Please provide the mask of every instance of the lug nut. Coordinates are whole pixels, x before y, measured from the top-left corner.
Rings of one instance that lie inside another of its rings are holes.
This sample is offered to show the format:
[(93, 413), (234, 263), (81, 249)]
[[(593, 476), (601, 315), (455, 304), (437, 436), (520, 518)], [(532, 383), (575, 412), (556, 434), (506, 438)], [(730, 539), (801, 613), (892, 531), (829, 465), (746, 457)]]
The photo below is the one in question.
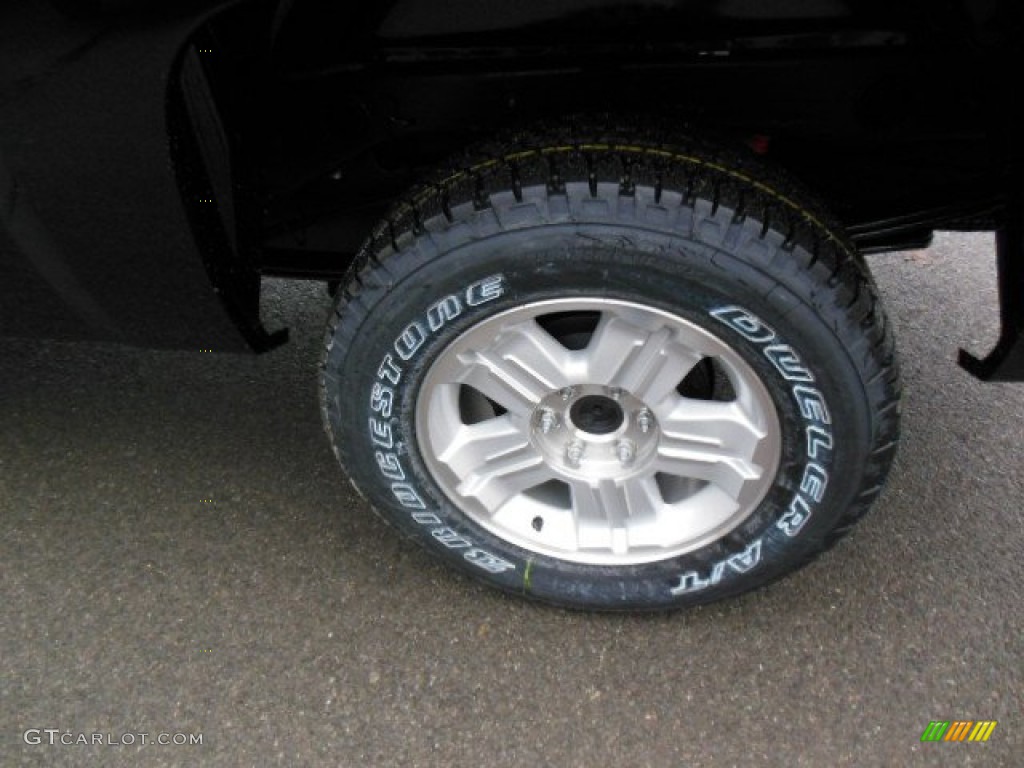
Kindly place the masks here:
[(559, 419), (556, 413), (550, 409), (545, 409), (540, 412), (539, 426), (543, 434), (547, 434), (559, 426)]
[(581, 440), (576, 439), (567, 443), (566, 448), (566, 458), (569, 465), (573, 467), (578, 467), (585, 451), (585, 447)]
[(638, 427), (642, 433), (648, 433), (652, 426), (652, 418), (650, 412), (647, 408), (642, 408), (635, 416), (635, 420)]
[(636, 451), (634, 443), (629, 440), (619, 440), (616, 445), (616, 452), (621, 464), (628, 465), (632, 463), (635, 457)]

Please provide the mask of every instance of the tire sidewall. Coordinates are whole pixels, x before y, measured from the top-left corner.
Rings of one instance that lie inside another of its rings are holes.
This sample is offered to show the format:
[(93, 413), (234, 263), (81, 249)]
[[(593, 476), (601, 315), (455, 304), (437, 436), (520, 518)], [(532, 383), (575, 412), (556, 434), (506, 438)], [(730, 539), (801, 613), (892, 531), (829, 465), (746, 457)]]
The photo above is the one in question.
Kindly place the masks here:
[[(708, 602), (769, 581), (805, 562), (850, 503), (862, 481), (857, 468), (842, 474), (837, 467), (862, 468), (871, 445), (870, 416), (863, 383), (848, 353), (829, 327), (826, 307), (814, 306), (814, 286), (785, 285), (741, 256), (667, 233), (617, 226), (573, 224), (509, 231), (446, 249), (432, 237), (429, 258), (417, 248), (389, 258), (389, 284), (367, 288), (375, 295), (357, 328), (338, 329), (353, 338), (341, 360), (328, 357), (326, 375), (343, 384), (328, 397), (327, 412), (342, 462), (359, 481), (359, 488), (392, 523), (448, 561), (501, 588), (576, 607), (667, 607)], [(473, 521), (446, 497), (427, 470), (420, 453), (415, 417), (417, 398), (431, 363), (462, 333), (488, 317), (523, 304), (567, 295), (612, 298), (649, 305), (696, 323), (727, 343), (751, 366), (771, 395), (782, 429), (782, 453), (776, 478), (756, 511), (728, 535), (693, 552), (638, 566), (605, 566), (574, 563), (534, 553), (504, 541)]]

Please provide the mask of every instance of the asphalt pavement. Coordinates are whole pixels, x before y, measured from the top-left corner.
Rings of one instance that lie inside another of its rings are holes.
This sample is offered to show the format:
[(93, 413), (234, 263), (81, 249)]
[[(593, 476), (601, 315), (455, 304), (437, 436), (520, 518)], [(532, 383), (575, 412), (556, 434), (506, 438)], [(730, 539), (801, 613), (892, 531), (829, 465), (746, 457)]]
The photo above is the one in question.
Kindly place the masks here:
[[(0, 339), (0, 766), (650, 766), (1024, 766), (1022, 571), (1024, 552), (1024, 385), (981, 385), (954, 365), (957, 345), (985, 352), (997, 336), (992, 240), (988, 235), (941, 235), (929, 250), (870, 258), (896, 328), (905, 382), (903, 443), (889, 486), (871, 514), (838, 547), (804, 570), (762, 591), (704, 608), (658, 616), (595, 615), (561, 611), (501, 595), (444, 569), (378, 522), (340, 474), (322, 431), (316, 399), (316, 366), (329, 299), (320, 285), (274, 281), (265, 286), (267, 322), (291, 327), (294, 343), (261, 357), (142, 350), (97, 344)], [(930, 721), (998, 721), (987, 743), (921, 742)]]

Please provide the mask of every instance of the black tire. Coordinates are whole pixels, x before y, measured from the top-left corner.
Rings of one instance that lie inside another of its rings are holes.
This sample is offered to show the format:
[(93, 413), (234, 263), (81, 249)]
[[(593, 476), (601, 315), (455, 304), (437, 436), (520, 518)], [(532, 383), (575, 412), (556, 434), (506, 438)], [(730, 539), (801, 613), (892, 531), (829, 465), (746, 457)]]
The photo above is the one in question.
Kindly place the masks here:
[[(336, 454), (357, 489), (387, 521), (442, 559), (504, 590), (564, 606), (593, 609), (645, 610), (709, 602), (763, 585), (803, 565), (837, 541), (867, 510), (881, 489), (895, 452), (899, 413), (899, 380), (891, 334), (864, 265), (839, 228), (799, 189), (743, 154), (663, 141), (641, 135), (565, 127), (468, 152), (467, 157), (400, 202), (370, 237), (350, 274), (327, 332), (321, 387), (324, 420)], [(666, 313), (705, 329), (739, 355), (768, 391), (780, 425), (777, 468), (756, 506), (736, 526), (694, 549), (642, 562), (583, 562), (511, 541), (481, 524), (466, 499), (447, 496), (417, 433), (417, 399), (433, 363), (469, 328), (528, 303), (568, 295), (626, 301)]]

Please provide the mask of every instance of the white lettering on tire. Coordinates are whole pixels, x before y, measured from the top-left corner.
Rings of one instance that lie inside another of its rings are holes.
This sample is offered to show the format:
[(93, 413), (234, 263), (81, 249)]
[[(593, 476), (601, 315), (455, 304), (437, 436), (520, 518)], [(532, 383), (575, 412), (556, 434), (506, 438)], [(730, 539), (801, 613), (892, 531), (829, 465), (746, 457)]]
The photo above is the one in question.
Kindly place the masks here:
[(473, 283), (460, 292), (451, 294), (432, 304), (423, 315), (408, 323), (395, 339), (390, 350), (383, 356), (370, 392), (368, 422), (371, 451), (379, 471), (386, 480), (395, 499), (402, 507), (410, 511), (410, 517), (416, 524), (429, 529), (430, 535), (443, 547), (453, 550), (464, 550), (463, 557), (469, 563), (491, 574), (498, 574), (517, 568), (514, 564), (475, 544), (470, 538), (445, 525), (439, 515), (428, 509), (423, 495), (412, 484), (402, 460), (404, 448), (397, 420), (392, 418), (395, 405), (396, 390), (405, 372), (403, 365), (411, 362), (429, 339), (462, 315), (467, 307), (472, 308), (488, 303), (503, 296), (507, 288), (503, 274), (495, 274)]
[(745, 573), (751, 570), (760, 562), (761, 556), (762, 539), (758, 538), (742, 551), (732, 555), (714, 564), (711, 569), (709, 575), (705, 578), (695, 571), (686, 572), (679, 577), (679, 584), (669, 590), (674, 596), (702, 590), (720, 583), (727, 569), (739, 574)]
[[(790, 538), (796, 537), (813, 515), (815, 505), (820, 503), (827, 489), (829, 476), (825, 466), (834, 446), (831, 417), (824, 395), (814, 386), (815, 376), (792, 347), (781, 340), (775, 330), (751, 312), (739, 306), (727, 306), (712, 310), (710, 314), (759, 348), (783, 378), (792, 385), (791, 391), (800, 413), (805, 421), (806, 449), (808, 461), (804, 468), (801, 481), (785, 512), (774, 522), (774, 527)], [(676, 596), (704, 590), (719, 583), (728, 572), (743, 574), (760, 563), (762, 538), (758, 538), (742, 551), (713, 563), (706, 575), (691, 570), (677, 577), (678, 581), (669, 591)]]

